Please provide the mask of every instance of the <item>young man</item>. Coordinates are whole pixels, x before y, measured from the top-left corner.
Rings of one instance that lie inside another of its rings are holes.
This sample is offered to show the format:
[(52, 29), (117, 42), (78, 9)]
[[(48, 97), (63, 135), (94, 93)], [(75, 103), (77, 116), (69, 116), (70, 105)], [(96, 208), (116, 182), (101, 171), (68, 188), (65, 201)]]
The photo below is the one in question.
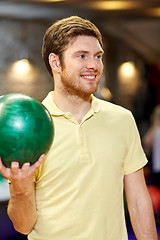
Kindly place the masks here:
[(123, 240), (127, 240), (123, 202), (123, 186), (125, 189), (132, 225), (138, 240), (157, 240), (156, 230), (151, 201), (146, 186), (142, 168), (148, 162), (142, 149), (139, 136), (134, 119), (129, 111), (119, 106), (97, 99), (93, 95), (97, 90), (99, 81), (103, 70), (102, 56), (103, 52), (102, 39), (99, 30), (88, 20), (73, 16), (56, 22), (46, 31), (42, 51), (44, 60), (49, 71), (54, 78), (54, 91), (49, 93), (43, 103), (49, 110), (53, 118), (55, 126), (55, 136), (53, 144), (48, 154), (42, 157), (32, 166), (26, 162), (20, 170), (18, 163), (12, 162), (11, 169), (7, 169), (0, 163), (0, 172), (11, 181), (10, 186), (11, 197), (8, 208), (8, 213), (16, 229), (25, 234), (29, 234), (28, 239), (33, 240)]

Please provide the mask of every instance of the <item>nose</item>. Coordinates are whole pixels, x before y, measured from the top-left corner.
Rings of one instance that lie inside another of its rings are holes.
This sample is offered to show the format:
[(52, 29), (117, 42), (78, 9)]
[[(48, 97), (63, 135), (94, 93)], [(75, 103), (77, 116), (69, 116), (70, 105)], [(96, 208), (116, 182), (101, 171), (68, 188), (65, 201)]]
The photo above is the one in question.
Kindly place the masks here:
[(97, 69), (98, 68), (98, 64), (95, 58), (93, 56), (91, 59), (91, 56), (88, 60), (86, 65), (87, 69)]

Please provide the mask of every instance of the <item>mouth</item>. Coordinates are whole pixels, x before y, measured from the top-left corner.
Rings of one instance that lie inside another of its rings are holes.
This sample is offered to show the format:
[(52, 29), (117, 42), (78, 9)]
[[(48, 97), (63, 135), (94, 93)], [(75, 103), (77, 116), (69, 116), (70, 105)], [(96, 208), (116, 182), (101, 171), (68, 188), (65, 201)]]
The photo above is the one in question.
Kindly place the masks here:
[(81, 75), (82, 78), (88, 81), (95, 81), (97, 76), (98, 75), (92, 74), (88, 75)]

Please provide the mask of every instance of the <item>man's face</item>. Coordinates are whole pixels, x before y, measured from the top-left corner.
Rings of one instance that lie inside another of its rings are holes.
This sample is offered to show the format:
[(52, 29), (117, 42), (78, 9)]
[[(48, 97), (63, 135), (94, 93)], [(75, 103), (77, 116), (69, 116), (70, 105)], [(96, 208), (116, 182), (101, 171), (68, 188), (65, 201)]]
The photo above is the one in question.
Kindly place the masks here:
[(73, 38), (66, 49), (63, 54), (63, 65), (61, 68), (61, 88), (68, 94), (82, 97), (83, 96), (87, 96), (96, 92), (98, 87), (98, 85), (103, 69), (103, 65), (102, 60), (103, 50), (98, 41), (95, 37), (89, 36), (82, 36), (84, 35)]

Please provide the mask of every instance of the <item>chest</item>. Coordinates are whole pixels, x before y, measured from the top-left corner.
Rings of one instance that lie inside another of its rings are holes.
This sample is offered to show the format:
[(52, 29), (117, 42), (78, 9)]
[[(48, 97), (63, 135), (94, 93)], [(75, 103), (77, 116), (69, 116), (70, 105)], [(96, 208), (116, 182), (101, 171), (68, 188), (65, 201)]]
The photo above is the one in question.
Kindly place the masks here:
[(48, 156), (48, 163), (53, 170), (54, 168), (54, 172), (68, 172), (68, 169), (72, 175), (74, 171), (84, 171), (90, 169), (94, 169), (101, 174), (104, 172), (117, 172), (122, 173), (123, 169), (123, 163), (126, 153), (127, 149), (126, 147), (124, 130), (117, 124), (111, 122), (107, 122), (103, 121), (103, 123), (97, 124), (97, 122), (88, 122), (82, 125), (78, 124), (71, 123), (70, 121), (60, 121), (59, 119), (55, 119), (55, 135), (54, 142)]

